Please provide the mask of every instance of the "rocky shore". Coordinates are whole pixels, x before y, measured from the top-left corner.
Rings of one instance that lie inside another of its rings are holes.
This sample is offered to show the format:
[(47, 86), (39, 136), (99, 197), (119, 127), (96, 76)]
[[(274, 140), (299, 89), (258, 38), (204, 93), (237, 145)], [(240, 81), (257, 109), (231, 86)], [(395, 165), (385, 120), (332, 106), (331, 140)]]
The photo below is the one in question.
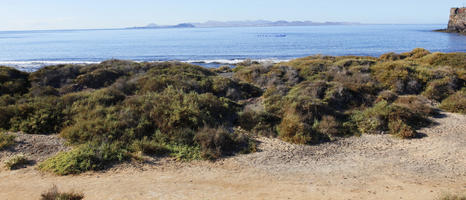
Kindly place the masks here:
[(449, 21), (447, 29), (444, 29), (438, 30), (436, 31), (442, 32), (457, 33), (466, 34), (466, 8), (464, 7), (462, 8), (451, 8)]

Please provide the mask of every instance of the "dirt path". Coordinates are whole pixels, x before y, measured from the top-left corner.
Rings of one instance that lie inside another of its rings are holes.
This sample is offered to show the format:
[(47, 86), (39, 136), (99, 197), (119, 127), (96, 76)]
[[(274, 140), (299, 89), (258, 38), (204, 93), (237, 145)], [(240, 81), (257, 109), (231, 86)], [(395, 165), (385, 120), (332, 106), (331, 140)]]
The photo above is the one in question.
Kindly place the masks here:
[(61, 177), (39, 173), (32, 167), (14, 171), (0, 171), (0, 199), (38, 199), (40, 194), (55, 184), (62, 190), (73, 190), (85, 192), (86, 199), (424, 199), (432, 199), (446, 192), (460, 194), (466, 190), (466, 115), (445, 113), (443, 118), (434, 119), (439, 125), (420, 130), (426, 137), (410, 140), (401, 140), (385, 135), (368, 135), (343, 139), (339, 141), (315, 146), (304, 146), (288, 144), (276, 139), (259, 138), (261, 152), (224, 159), (215, 163), (203, 162), (179, 163), (165, 159), (157, 161), (155, 165), (144, 165), (138, 166), (125, 164), (105, 172), (94, 172), (76, 176)]

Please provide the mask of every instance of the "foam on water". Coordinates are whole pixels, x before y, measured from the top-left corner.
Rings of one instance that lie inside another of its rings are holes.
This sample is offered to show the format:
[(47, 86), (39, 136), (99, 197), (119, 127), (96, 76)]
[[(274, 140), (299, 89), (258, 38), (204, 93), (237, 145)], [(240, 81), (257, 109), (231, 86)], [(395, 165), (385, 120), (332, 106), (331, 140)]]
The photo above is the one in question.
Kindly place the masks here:
[[(15, 68), (22, 71), (30, 72), (35, 71), (41, 68), (46, 66), (66, 64), (79, 64), (83, 65), (88, 64), (96, 64), (101, 63), (96, 61), (56, 61), (58, 60), (51, 61), (47, 61), (43, 60), (41, 61), (0, 61), (0, 66), (7, 66)], [(188, 60), (184, 61), (180, 60), (169, 60), (172, 61), (184, 62), (188, 63), (208, 67), (218, 67), (224, 65), (235, 65), (242, 62), (249, 61), (263, 63), (273, 63), (286, 62), (290, 60), (285, 59), (281, 59), (272, 58), (268, 59), (235, 59), (229, 60), (225, 59), (205, 60)], [(137, 62), (167, 62), (165, 61), (157, 60), (151, 61), (145, 60), (143, 61), (134, 61)]]

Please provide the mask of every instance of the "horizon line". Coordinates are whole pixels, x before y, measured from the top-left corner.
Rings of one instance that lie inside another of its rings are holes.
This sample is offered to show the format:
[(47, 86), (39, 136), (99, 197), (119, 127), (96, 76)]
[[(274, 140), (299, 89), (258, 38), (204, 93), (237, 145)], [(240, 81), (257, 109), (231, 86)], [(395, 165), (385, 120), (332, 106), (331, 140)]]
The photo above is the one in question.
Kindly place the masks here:
[[(100, 28), (67, 28), (59, 29), (61, 28), (43, 29), (29, 29), (7, 30), (0, 30), (0, 32), (28, 32), (35, 31), (39, 32), (54, 31), (82, 31), (105, 30), (137, 30), (138, 26), (134, 26), (132, 27), (122, 27)], [(349, 26), (372, 25), (447, 25), (447, 23), (370, 23), (348, 22), (315, 22), (318, 23), (322, 23), (322, 25), (304, 25), (300, 27), (307, 26)], [(178, 29), (201, 28), (224, 28), (247, 27), (284, 27), (282, 26), (224, 26), (220, 27), (188, 27), (178, 28), (162, 27), (152, 28), (155, 29)], [(181, 24), (186, 24), (199, 23), (197, 22), (190, 22), (186, 23), (181, 23), (173, 25), (160, 25), (163, 26), (173, 26)], [(351, 23), (349, 24), (333, 24), (335, 25), (323, 24), (325, 23)], [(218, 21), (221, 22), (235, 22), (233, 21)], [(254, 20), (242, 20), (245, 21), (254, 21)], [(296, 27), (301, 25), (293, 25)], [(293, 20), (289, 22), (294, 22)], [(204, 21), (200, 23), (205, 23)], [(146, 29), (151, 29), (150, 27)], [(256, 21), (260, 20), (255, 20)]]

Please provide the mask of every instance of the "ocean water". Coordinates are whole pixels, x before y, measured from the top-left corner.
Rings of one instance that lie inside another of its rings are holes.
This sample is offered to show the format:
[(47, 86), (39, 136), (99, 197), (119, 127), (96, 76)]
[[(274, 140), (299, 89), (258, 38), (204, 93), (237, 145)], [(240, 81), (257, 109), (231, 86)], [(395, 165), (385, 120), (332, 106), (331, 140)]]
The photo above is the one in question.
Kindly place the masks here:
[(156, 29), (70, 30), (42, 31), (6, 31), (0, 32), (0, 65), (9, 65), (25, 70), (32, 70), (45, 65), (64, 63), (93, 63), (111, 59), (121, 59), (139, 61), (159, 61), (176, 60), (211, 66), (217, 66), (221, 64), (232, 64), (246, 59), (280, 61), (317, 54), (332, 55), (357, 55), (378, 56), (387, 52), (406, 52), (418, 47), (437, 52), (466, 52), (466, 36), (435, 32), (431, 31), (443, 28), (447, 25), (339, 25), (336, 26), (278, 27), (250, 27), (214, 28)]

